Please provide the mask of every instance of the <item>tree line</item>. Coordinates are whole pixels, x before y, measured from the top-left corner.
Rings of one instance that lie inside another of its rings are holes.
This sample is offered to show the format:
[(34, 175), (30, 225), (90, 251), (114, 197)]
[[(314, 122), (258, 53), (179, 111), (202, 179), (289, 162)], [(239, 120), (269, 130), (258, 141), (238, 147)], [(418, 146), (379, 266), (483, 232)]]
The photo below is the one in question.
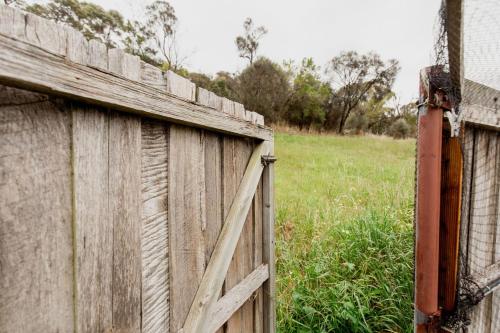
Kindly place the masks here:
[(44, 4), (29, 4), (22, 0), (4, 0), (7, 5), (12, 5), (46, 18), (72, 27), (80, 31), (88, 39), (99, 39), (110, 48), (119, 47), (149, 63), (164, 70), (171, 70), (191, 80), (198, 86), (243, 104), (246, 108), (264, 115), (267, 123), (275, 124), (280, 123), (298, 127), (302, 130), (334, 131), (340, 134), (348, 132), (358, 134), (365, 133), (386, 134), (401, 138), (415, 135), (416, 122), (415, 107), (411, 104), (401, 105), (392, 88), (401, 67), (396, 59), (383, 60), (377, 53), (360, 54), (355, 51), (342, 52), (334, 57), (322, 68), (313, 62), (313, 58), (304, 58), (301, 62), (287, 61), (278, 63), (258, 54), (260, 41), (268, 32), (264, 26), (256, 26), (250, 17), (243, 22), (243, 33), (234, 39), (239, 56), (247, 60), (247, 65), (241, 72), (233, 73), (221, 71), (212, 76), (204, 73), (191, 72), (184, 65), (188, 58), (179, 51), (177, 35), (178, 21), (174, 8), (165, 0), (156, 0), (145, 7), (145, 19), (141, 21), (125, 19), (117, 10), (106, 10), (94, 3), (75, 0), (51, 0)]

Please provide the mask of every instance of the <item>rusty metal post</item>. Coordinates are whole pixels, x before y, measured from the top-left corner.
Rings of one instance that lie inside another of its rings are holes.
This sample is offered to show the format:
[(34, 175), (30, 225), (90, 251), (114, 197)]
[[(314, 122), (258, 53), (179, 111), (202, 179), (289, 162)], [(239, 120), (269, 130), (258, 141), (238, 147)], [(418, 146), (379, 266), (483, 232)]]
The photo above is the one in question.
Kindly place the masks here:
[(432, 68), (428, 68), (421, 71), (420, 94), (420, 101), (418, 119), (417, 166), (416, 213), (415, 271), (415, 332), (438, 332), (436, 323), (439, 319), (438, 294), (439, 250), (440, 193), (441, 179), (441, 159), (443, 120), (443, 110), (439, 103), (435, 103), (436, 93), (430, 88), (429, 77)]

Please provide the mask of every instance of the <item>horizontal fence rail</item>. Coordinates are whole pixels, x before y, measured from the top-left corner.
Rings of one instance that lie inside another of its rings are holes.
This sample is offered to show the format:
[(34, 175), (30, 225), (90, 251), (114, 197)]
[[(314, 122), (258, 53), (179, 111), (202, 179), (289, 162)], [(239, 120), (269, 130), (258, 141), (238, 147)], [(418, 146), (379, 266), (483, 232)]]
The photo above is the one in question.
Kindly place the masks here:
[(226, 332), (275, 332), (274, 181), (273, 133), (260, 114), (245, 109), (243, 105), (201, 88), (171, 71), (164, 72), (119, 49), (109, 49), (98, 40), (87, 41), (79, 31), (0, 4), (0, 151), (0, 263), (0, 332), (7, 332)]

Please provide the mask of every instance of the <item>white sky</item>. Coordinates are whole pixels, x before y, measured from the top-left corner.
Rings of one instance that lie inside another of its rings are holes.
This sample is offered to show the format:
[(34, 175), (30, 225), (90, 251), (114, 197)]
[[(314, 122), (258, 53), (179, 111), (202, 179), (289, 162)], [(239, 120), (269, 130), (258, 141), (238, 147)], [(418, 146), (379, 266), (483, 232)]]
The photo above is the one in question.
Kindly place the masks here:
[[(395, 92), (401, 96), (401, 102), (405, 103), (418, 96), (418, 73), (421, 68), (430, 65), (434, 38), (434, 28), (441, 0), (240, 0), (169, 0), (170, 4), (174, 7), (179, 21), (179, 42), (181, 49), (190, 56), (186, 67), (191, 70), (214, 74), (221, 70), (232, 72), (241, 70), (246, 64), (244, 59), (239, 58), (234, 42), (236, 36), (243, 31), (242, 24), (246, 17), (251, 17), (257, 25), (263, 25), (270, 31), (262, 40), (259, 55), (266, 56), (278, 62), (288, 59), (299, 61), (305, 57), (312, 57), (316, 63), (323, 67), (327, 61), (343, 50), (355, 50), (361, 53), (371, 51), (379, 53), (384, 59), (395, 58), (399, 60), (402, 68), (394, 87)], [(127, 18), (140, 19), (143, 8), (150, 0), (90, 0), (108, 9), (117, 9)]]

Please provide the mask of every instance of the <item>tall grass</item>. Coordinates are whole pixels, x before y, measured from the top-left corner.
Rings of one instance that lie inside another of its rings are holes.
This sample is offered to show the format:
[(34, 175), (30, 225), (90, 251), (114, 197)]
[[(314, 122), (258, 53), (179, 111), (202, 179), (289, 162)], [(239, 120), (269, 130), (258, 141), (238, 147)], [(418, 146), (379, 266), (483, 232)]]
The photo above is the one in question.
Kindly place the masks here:
[(412, 332), (413, 254), (413, 237), (412, 224), (413, 202), (414, 152), (415, 141), (411, 140), (394, 140), (386, 138), (291, 135), (277, 133), (276, 138), (276, 154), (279, 159), (276, 165), (276, 188), (277, 218), (276, 225), (278, 328), (278, 332)]

